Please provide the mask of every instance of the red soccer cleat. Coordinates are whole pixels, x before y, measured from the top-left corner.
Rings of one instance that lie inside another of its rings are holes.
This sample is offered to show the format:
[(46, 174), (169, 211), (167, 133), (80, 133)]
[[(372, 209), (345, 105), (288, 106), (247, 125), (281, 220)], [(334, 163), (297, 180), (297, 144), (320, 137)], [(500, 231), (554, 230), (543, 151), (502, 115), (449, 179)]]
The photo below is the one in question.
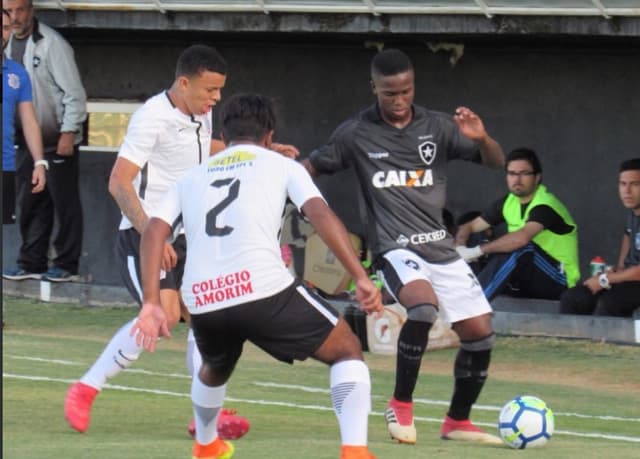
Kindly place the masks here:
[(400, 443), (415, 444), (417, 435), (413, 417), (413, 402), (401, 402), (392, 397), (385, 411), (385, 416), (389, 433), (392, 438)]
[(99, 391), (79, 381), (70, 386), (67, 393), (64, 406), (64, 410), (65, 418), (71, 427), (77, 431), (82, 433), (86, 431), (89, 425), (92, 404)]
[[(234, 440), (242, 437), (250, 430), (250, 422), (244, 417), (237, 415), (235, 409), (225, 409), (221, 409), (218, 417), (217, 426), (218, 436), (224, 440)], [(195, 426), (195, 422), (192, 418), (188, 426), (188, 432), (191, 437), (195, 437), (196, 428)]]

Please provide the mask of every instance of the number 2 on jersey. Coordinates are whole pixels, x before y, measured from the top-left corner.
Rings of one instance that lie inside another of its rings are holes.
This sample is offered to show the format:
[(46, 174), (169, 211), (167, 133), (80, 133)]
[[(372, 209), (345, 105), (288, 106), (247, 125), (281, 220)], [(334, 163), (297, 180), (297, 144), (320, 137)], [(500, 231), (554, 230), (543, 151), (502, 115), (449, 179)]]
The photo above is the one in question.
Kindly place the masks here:
[(229, 234), (233, 231), (233, 227), (227, 226), (219, 227), (216, 220), (219, 214), (235, 200), (239, 194), (240, 181), (236, 178), (229, 178), (225, 179), (216, 180), (210, 184), (212, 187), (221, 188), (229, 185), (229, 190), (227, 196), (209, 211), (206, 216), (206, 225), (205, 230), (208, 236), (225, 236)]

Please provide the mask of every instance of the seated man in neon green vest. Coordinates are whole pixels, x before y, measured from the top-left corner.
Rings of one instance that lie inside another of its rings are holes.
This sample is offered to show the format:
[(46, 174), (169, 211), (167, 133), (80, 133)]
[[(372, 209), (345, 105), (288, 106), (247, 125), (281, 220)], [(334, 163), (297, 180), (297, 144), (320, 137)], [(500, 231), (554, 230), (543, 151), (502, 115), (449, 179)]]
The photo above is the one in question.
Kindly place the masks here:
[[(558, 299), (566, 289), (575, 285), (580, 276), (578, 254), (577, 226), (566, 208), (542, 183), (542, 171), (539, 159), (533, 149), (519, 148), (510, 152), (506, 159), (506, 179), (509, 193), (494, 203), (479, 216), (458, 228), (456, 239), (458, 253), (467, 261), (475, 260), (485, 254), (491, 254), (486, 265), (478, 275), (478, 279), (489, 301), (501, 293), (533, 298)], [(507, 233), (489, 242), (472, 247), (465, 247), (471, 233), (483, 231), (504, 222), (507, 227)]]

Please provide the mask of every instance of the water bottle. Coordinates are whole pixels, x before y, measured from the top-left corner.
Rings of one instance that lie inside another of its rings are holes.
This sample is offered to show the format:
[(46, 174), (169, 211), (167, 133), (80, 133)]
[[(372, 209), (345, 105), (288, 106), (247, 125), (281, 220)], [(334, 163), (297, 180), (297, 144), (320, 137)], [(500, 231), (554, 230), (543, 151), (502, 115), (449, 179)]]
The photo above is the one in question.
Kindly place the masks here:
[(596, 256), (591, 260), (590, 265), (590, 270), (591, 276), (592, 276), (603, 273), (604, 272), (606, 267), (606, 263), (604, 259), (600, 256)]

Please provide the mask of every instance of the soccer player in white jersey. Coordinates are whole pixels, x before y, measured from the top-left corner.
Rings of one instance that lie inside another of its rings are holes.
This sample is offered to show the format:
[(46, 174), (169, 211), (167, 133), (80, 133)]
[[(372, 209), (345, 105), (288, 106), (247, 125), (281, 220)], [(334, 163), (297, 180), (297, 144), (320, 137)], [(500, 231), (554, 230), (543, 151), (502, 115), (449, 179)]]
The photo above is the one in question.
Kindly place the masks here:
[[(183, 51), (177, 62), (175, 80), (171, 88), (152, 97), (133, 115), (110, 177), (109, 189), (123, 214), (116, 242), (116, 260), (125, 284), (134, 299), (141, 305), (139, 243), (141, 234), (148, 221), (148, 213), (158, 206), (166, 190), (189, 169), (207, 160), (210, 154), (220, 149), (221, 140), (212, 140), (211, 110), (221, 99), (221, 91), (226, 82), (227, 64), (221, 55), (213, 48), (203, 45), (194, 45)], [(88, 428), (92, 403), (106, 381), (131, 365), (144, 351), (128, 333), (134, 319), (117, 332), (97, 360), (81, 379), (70, 387), (65, 402), (65, 418), (76, 431), (83, 432)], [(179, 292), (185, 260), (185, 237), (180, 235), (172, 244), (166, 243), (163, 247), (163, 271), (161, 275), (161, 302), (166, 312), (170, 329), (180, 321), (181, 313), (188, 320)], [(249, 428), (248, 420), (226, 410), (220, 420), (221, 435), (227, 438), (240, 438)], [(187, 350), (187, 365), (191, 376), (200, 366), (200, 357), (190, 329)]]
[(169, 319), (161, 304), (158, 274), (162, 267), (164, 241), (170, 236), (174, 222), (182, 221), (187, 241), (188, 253), (181, 293), (191, 315), (191, 322), (203, 361), (198, 377), (193, 377), (191, 395), (197, 424), (193, 458), (231, 458), (233, 446), (216, 435), (215, 422), (225, 397), (226, 384), (241, 354), (244, 342), (249, 340), (277, 359), (288, 363), (312, 357), (329, 365), (332, 398), (342, 437), (341, 459), (374, 459), (367, 447), (368, 414), (370, 409), (370, 378), (358, 339), (335, 309), (291, 275), (281, 259), (278, 236), (287, 197), (304, 213), (320, 236), (356, 280), (356, 296), (365, 312), (381, 311), (382, 306), (380, 293), (360, 264), (344, 226), (329, 208), (308, 174), (299, 163), (268, 150), (274, 130), (275, 118), (271, 102), (266, 97), (255, 95), (236, 95), (229, 100), (222, 111), (222, 134), (229, 147), (187, 174), (173, 186), (153, 213), (142, 237), (141, 248), (144, 307), (130, 333), (151, 352), (159, 336), (167, 336)]

